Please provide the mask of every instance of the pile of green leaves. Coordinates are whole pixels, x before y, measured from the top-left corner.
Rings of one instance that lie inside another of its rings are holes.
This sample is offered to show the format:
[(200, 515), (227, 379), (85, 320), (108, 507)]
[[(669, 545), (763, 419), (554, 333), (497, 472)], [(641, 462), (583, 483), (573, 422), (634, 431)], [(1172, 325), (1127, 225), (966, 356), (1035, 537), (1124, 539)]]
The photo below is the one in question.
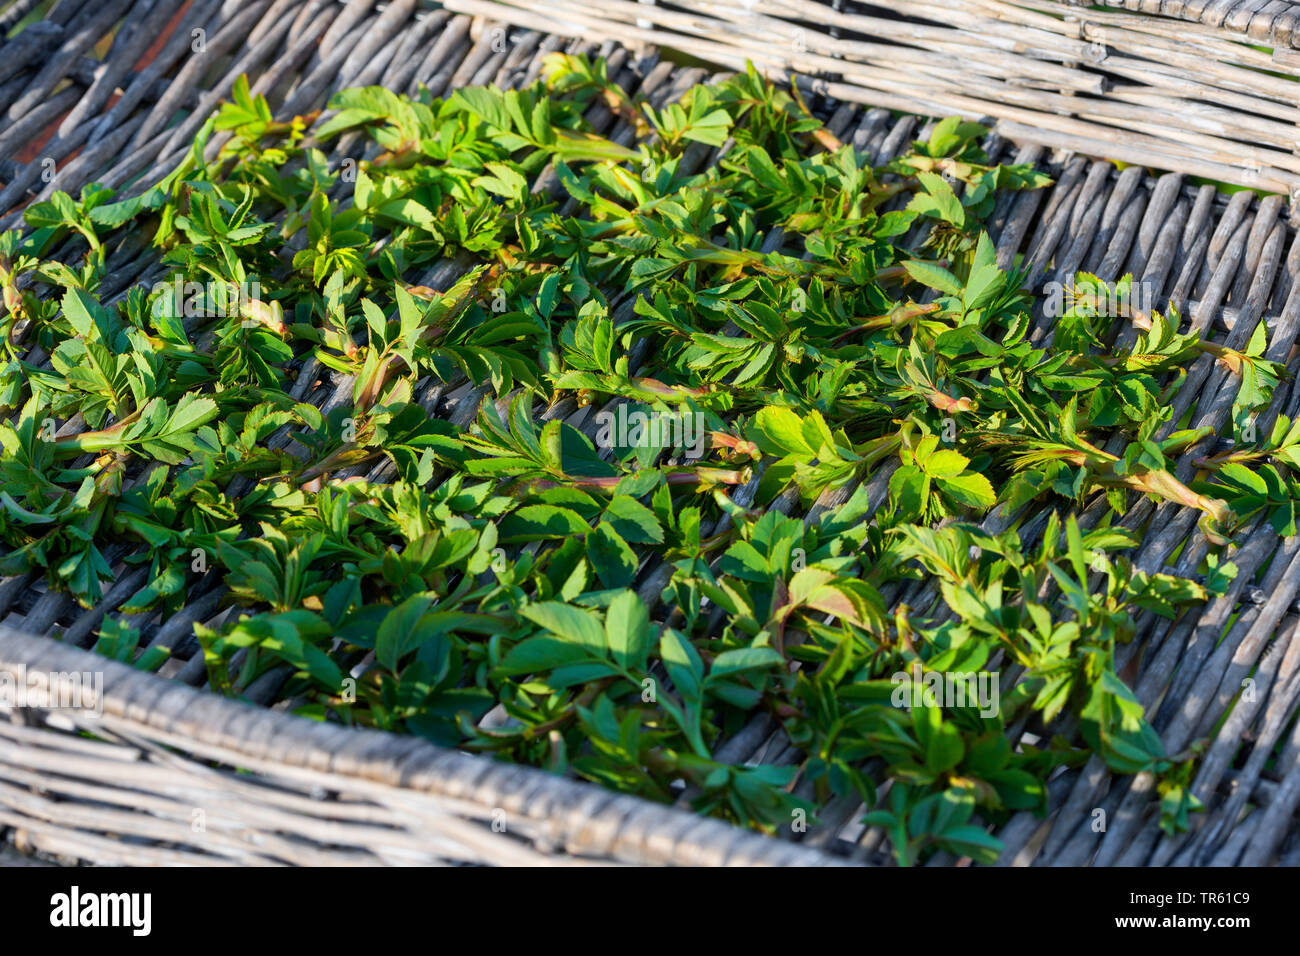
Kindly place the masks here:
[[(1177, 316), (1149, 315), (1133, 348), (1112, 347), (1113, 320), (1080, 306), (1060, 320), (1049, 345), (1037, 343), (1022, 275), (1000, 269), (983, 226), (1001, 193), (1046, 185), (1032, 168), (988, 165), (978, 125), (947, 119), (901, 157), (873, 170), (794, 98), (749, 71), (659, 110), (611, 84), (601, 63), (553, 53), (543, 81), (525, 90), (463, 89), (444, 99), (365, 88), (338, 93), (328, 114), (279, 122), (242, 79), (174, 174), (130, 200), (96, 185), (27, 209), (28, 230), (0, 235), (5, 370), (0, 380), (0, 533), (3, 574), (38, 574), (88, 608), (103, 600), (118, 561), (147, 569), (143, 584), (102, 627), (99, 650), (151, 670), (166, 665), (166, 648), (141, 649), (141, 629), (176, 613), (216, 575), (236, 609), (219, 627), (194, 626), (213, 688), (236, 696), (272, 672), (286, 677), (279, 693), (301, 715), (397, 731), (554, 770), (773, 831), (834, 798), (862, 799), (904, 863), (940, 849), (988, 862), (999, 850), (987, 828), (1020, 809), (1045, 810), (1047, 776), (1096, 752), (1117, 772), (1158, 774), (1171, 827), (1186, 818), (1190, 754), (1167, 754), (1114, 667), (1115, 646), (1134, 637), (1136, 613), (1176, 616), (1208, 598), (1205, 582), (1137, 570), (1127, 554), (1140, 540), (1117, 521), (1141, 495), (1195, 507), (1216, 546), (1255, 511), (1294, 514), (1294, 428), (1281, 421), (1267, 441), (1206, 465), (1221, 478), (1194, 491), (1173, 475), (1170, 456), (1206, 437), (1181, 431), (1157, 442), (1185, 367), (1206, 351), (1250, 373), (1238, 420), (1267, 403), (1277, 371), (1259, 358), (1179, 333)], [(697, 416), (707, 434), (703, 458), (638, 442), (595, 444), (591, 413), (616, 400), (645, 413)], [(927, 673), (998, 671), (999, 706), (894, 706), (895, 675), (916, 667)], [(719, 744), (765, 713), (796, 745), (794, 761), (754, 767), (717, 758)], [(173, 281), (203, 284), (104, 294), (112, 250), (148, 240)], [(419, 403), (467, 387), (486, 401), (464, 429)], [(610, 110), (634, 136), (606, 139), (583, 116)], [(1109, 511), (1085, 531), (1068, 512), (1101, 496)], [(254, 281), (259, 293), (234, 307), (214, 289)], [(1232, 570), (1211, 552), (1201, 580), (1220, 587)], [(1028, 725), (1041, 744), (1012, 746), (1007, 734)], [(1250, 455), (1271, 456), (1281, 467), (1245, 467)], [(981, 523), (996, 505), (1006, 531)]]

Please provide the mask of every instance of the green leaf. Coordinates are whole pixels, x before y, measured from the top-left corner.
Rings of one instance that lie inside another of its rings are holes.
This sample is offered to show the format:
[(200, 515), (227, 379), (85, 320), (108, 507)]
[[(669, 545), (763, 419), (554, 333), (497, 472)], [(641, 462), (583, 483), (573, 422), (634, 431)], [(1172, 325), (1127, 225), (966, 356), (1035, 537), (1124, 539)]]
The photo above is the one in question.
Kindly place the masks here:
[(531, 604), (522, 609), (522, 614), (531, 621), (545, 628), (561, 638), (584, 647), (590, 655), (602, 656), (606, 649), (605, 631), (593, 613), (560, 602), (548, 601)]
[(709, 676), (710, 680), (726, 675), (754, 670), (759, 670), (782, 665), (784, 661), (780, 654), (772, 647), (760, 646), (725, 651), (717, 656), (710, 667)]
[(634, 672), (644, 671), (652, 643), (649, 613), (634, 591), (623, 591), (612, 601), (607, 611), (605, 624), (606, 640), (616, 662), (626, 670)]
[(638, 559), (627, 543), (608, 522), (602, 521), (587, 536), (588, 556), (599, 579), (608, 588), (630, 587), (635, 577), (638, 566)]
[(399, 659), (419, 645), (423, 638), (418, 624), (421, 618), (433, 603), (435, 596), (431, 594), (419, 594), (407, 599), (386, 616), (377, 633), (375, 648), (377, 661), (390, 670), (396, 670)]
[(538, 636), (526, 639), (513, 647), (502, 662), (500, 669), (504, 675), (543, 673), (562, 667), (592, 660), (589, 649), (582, 645), (552, 636)]
[(946, 772), (956, 767), (961, 761), (965, 753), (965, 749), (960, 732), (954, 724), (942, 722), (927, 743), (925, 758), (927, 768), (936, 774)]
[(955, 296), (962, 295), (962, 285), (955, 275), (943, 267), (930, 262), (915, 260), (909, 260), (902, 264), (908, 275), (914, 280), (930, 288)]
[(965, 506), (978, 509), (985, 509), (993, 506), (996, 501), (996, 494), (990, 482), (982, 475), (974, 473), (965, 473), (955, 477), (939, 479), (939, 484), (944, 493)]
[(604, 514), (604, 519), (626, 542), (645, 544), (662, 544), (664, 540), (663, 530), (653, 512), (648, 508), (626, 495), (616, 495), (611, 501)]

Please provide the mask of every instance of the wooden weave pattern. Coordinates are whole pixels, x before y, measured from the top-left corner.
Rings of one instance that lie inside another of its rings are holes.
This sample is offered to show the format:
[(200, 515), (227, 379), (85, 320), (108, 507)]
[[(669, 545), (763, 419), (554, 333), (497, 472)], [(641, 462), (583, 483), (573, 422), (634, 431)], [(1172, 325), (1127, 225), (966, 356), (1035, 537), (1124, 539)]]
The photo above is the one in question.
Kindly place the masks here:
[[(66, 714), (0, 731), (0, 822), (31, 848), (103, 862), (169, 862), (207, 858), (244, 862), (531, 860), (538, 849), (617, 860), (653, 862), (821, 862), (827, 857), (887, 864), (882, 832), (860, 827), (861, 804), (847, 800), (822, 808), (819, 827), (774, 842), (654, 805), (377, 733), (351, 739), (336, 729), (195, 694), (207, 677), (191, 631), (195, 620), (219, 627), (230, 606), (215, 579), (179, 615), (132, 620), (148, 644), (173, 650), (172, 683), (106, 663), (105, 719), (92, 727), (108, 749), (70, 734)], [(709, 75), (609, 41), (572, 40), (394, 0), (381, 9), (371, 0), (192, 1), (181, 8), (150, 0), (71, 1), (0, 45), (0, 227), (15, 225), (27, 200), (96, 180), (118, 187), (142, 173), (141, 186), (173, 167), (214, 105), (245, 72), (283, 118), (322, 106), (335, 89), (373, 83), (408, 92), (422, 82), (438, 95), (467, 84), (521, 85), (538, 76), (541, 53), (557, 49), (609, 57), (611, 78), (661, 105)], [(1294, 720), (1300, 700), (1300, 544), (1261, 523), (1238, 536), (1238, 576), (1227, 595), (1176, 622), (1146, 616), (1118, 660), (1171, 752), (1208, 737), (1194, 792), (1207, 804), (1187, 834), (1167, 838), (1155, 825), (1159, 802), (1150, 778), (1114, 778), (1099, 760), (1055, 778), (1049, 819), (1022, 812), (1000, 830), (1006, 864), (1258, 864), (1300, 862), (1300, 729)], [(1038, 285), (1085, 269), (1109, 280), (1130, 272), (1204, 328), (1241, 347), (1261, 317), (1270, 327), (1268, 358), (1298, 369), (1293, 347), (1300, 328), (1300, 243), (1285, 220), (1287, 197), (1221, 193), (1178, 172), (1156, 175), (1010, 137), (1006, 126), (985, 142), (993, 161), (1035, 162), (1058, 180), (1051, 189), (1004, 198), (990, 229), (1004, 267), (1023, 253)], [(143, 582), (115, 553), (118, 581), (92, 611), (27, 576), (0, 581), (0, 624), (34, 635), (59, 634), (65, 646), (9, 633), (0, 636), (0, 670), (84, 670), (97, 629)], [(835, 99), (820, 101), (832, 132), (876, 163), (893, 157), (924, 129), (924, 120), (891, 114), (888, 96), (866, 110), (829, 83)], [(1190, 574), (1206, 550), (1192, 510), (1135, 501), (1122, 524), (1145, 535), (1138, 565)], [(1207, 362), (1194, 368), (1174, 418), (1191, 406), (1195, 425), (1224, 423), (1237, 385), (1232, 372)], [(791, 762), (799, 756), (766, 717), (759, 717), (716, 752), (720, 761)], [(152, 254), (127, 240), (111, 251), (105, 302), (162, 275)], [(467, 385), (430, 389), (424, 400), (431, 412), (463, 424), (472, 419), (485, 392)], [(205, 843), (188, 828), (194, 789), (221, 778), (216, 799), (228, 812)], [(299, 377), (304, 399), (320, 406), (342, 400), (351, 386), (318, 367)], [(210, 770), (211, 763), (253, 768), (275, 793), (247, 804), (234, 776)], [(1208, 4), (1222, 13), (1273, 10), (1277, 40), (1297, 4)], [(1300, 411), (1300, 390), (1287, 383), (1260, 424)], [(525, 821), (507, 841), (488, 827), (496, 806)], [(0, 10), (0, 32), (8, 31), (36, 4), (22, 0)], [(588, 119), (615, 139), (630, 133), (598, 105)], [(936, 596), (923, 582), (891, 599), (920, 608)], [(272, 703), (279, 686), (272, 679), (248, 689), (253, 702)], [(570, 424), (593, 433), (595, 408), (567, 412)], [(461, 266), (447, 262), (421, 281), (446, 284)], [(101, 62), (89, 53), (129, 13)], [(1041, 532), (1046, 514), (1020, 527), (1027, 548)], [(1100, 521), (1105, 505), (1099, 501), (1078, 516), (1084, 528)], [(883, 499), (888, 472), (869, 480), (873, 504)], [(1233, 702), (1247, 675), (1255, 680), (1254, 700)], [(339, 795), (309, 813), (312, 790)], [(1094, 808), (1106, 810), (1106, 832), (1092, 830)], [(191, 50), (194, 29), (206, 31), (205, 53)], [(995, 510), (985, 527), (1000, 531), (1007, 518)], [(52, 183), (40, 176), (46, 158), (56, 161)], [(826, 495), (809, 518), (839, 503)], [(930, 6), (1016, 7), (1020, 4), (934, 4)], [(106, 775), (115, 760), (129, 771)]]

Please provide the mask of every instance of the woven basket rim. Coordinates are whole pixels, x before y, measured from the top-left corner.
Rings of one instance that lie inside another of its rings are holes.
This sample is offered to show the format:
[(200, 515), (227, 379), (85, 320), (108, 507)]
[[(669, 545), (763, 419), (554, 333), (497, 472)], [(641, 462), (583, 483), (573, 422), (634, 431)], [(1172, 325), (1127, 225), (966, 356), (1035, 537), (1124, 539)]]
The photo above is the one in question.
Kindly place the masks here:
[[(69, 689), (74, 675), (103, 673), (102, 699), (82, 695), (66, 714), (86, 729), (97, 719), (110, 722), (115, 732), (127, 728), (187, 749), (207, 759), (228, 755), (256, 769), (322, 769), (349, 782), (370, 783), (425, 795), (465, 801), (490, 809), (526, 796), (528, 804), (544, 808), (596, 807), (590, 818), (531, 814), (526, 804), (518, 810), (548, 825), (549, 835), (559, 847), (582, 844), (583, 854), (612, 852), (633, 863), (690, 863), (694, 842), (726, 840), (729, 862), (792, 865), (833, 865), (848, 862), (817, 849), (774, 839), (721, 821), (580, 781), (557, 777), (539, 769), (440, 747), (423, 739), (375, 729), (328, 724), (281, 711), (270, 710), (147, 673), (93, 653), (0, 625), (0, 674), (43, 690)], [(580, 834), (634, 817), (645, 834), (679, 833), (691, 838), (628, 859), (615, 825), (597, 847)], [(0, 713), (19, 710), (0, 701)]]

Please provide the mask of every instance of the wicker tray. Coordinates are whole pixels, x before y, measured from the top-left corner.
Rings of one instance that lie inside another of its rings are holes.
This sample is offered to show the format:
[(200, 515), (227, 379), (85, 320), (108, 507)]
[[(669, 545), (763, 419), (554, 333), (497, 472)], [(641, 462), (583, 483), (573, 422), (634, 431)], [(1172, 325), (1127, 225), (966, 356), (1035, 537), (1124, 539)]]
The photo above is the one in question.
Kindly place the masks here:
[[(547, 858), (644, 862), (889, 862), (881, 831), (860, 826), (861, 804), (840, 800), (820, 809), (821, 825), (772, 840), (658, 805), (390, 735), (343, 730), (199, 692), (207, 676), (191, 634), (195, 620), (217, 626), (228, 611), (220, 585), (195, 595), (180, 615), (133, 620), (147, 643), (173, 650), (167, 681), (84, 654), (103, 620), (143, 583), (117, 555), (118, 583), (89, 612), (28, 576), (0, 581), (0, 676), (103, 673), (102, 715), (73, 709), (11, 708), (15, 721), (0, 733), (0, 826), (23, 848), (96, 863), (532, 861)], [(117, 187), (167, 172), (236, 76), (247, 72), (282, 117), (321, 107), (336, 88), (374, 82), (407, 92), (424, 82), (436, 95), (467, 84), (519, 85), (538, 76), (540, 54), (555, 48), (609, 57), (611, 77), (660, 104), (710, 76), (706, 69), (680, 67), (649, 48), (579, 40), (431, 9), (415, 1), (195, 0), (178, 8), (155, 0), (60, 1), (47, 18), (0, 45), (0, 229), (16, 223), (27, 200), (96, 180)], [(1171, 751), (1207, 738), (1194, 792), (1206, 805), (1188, 833), (1169, 838), (1155, 826), (1159, 801), (1150, 777), (1112, 777), (1098, 759), (1051, 781), (1051, 817), (1020, 813), (998, 830), (1005, 864), (1255, 864), (1300, 862), (1300, 731), (1294, 724), (1300, 697), (1300, 541), (1249, 528), (1234, 558), (1241, 571), (1228, 594), (1174, 623), (1147, 617), (1117, 660)], [(1268, 358), (1291, 364), (1300, 320), (1300, 244), (1285, 218), (1288, 196), (1221, 193), (1178, 172), (1160, 174), (1047, 148), (1013, 126), (992, 134), (984, 145), (995, 160), (1037, 163), (1058, 180), (1049, 190), (1006, 197), (997, 208), (991, 228), (1004, 267), (1023, 253), (1039, 285), (1084, 269), (1110, 279), (1129, 272), (1184, 309), (1191, 323), (1240, 347), (1261, 317), (1271, 325)], [(883, 93), (869, 109), (830, 83), (816, 103), (833, 133), (878, 163), (896, 154), (926, 126)], [(1122, 524), (1147, 531), (1137, 562), (1189, 572), (1205, 551), (1193, 511), (1143, 502), (1132, 507)], [(1201, 424), (1223, 423), (1236, 388), (1230, 371), (1198, 364), (1177, 400)], [(720, 761), (786, 763), (800, 758), (767, 717), (758, 717), (716, 752)], [(125, 244), (111, 256), (105, 301), (160, 275), (148, 252)], [(467, 386), (426, 395), (430, 409), (457, 422), (470, 421), (485, 393)], [(318, 371), (306, 383), (305, 399), (325, 405), (349, 387)], [(1300, 412), (1300, 387), (1279, 387), (1271, 414)], [(0, 10), (0, 35), (39, 4), (21, 0)], [(597, 106), (588, 119), (615, 138), (627, 132)], [(1274, 11), (1280, 24), (1296, 4), (1212, 4)], [(248, 688), (252, 704), (274, 700), (274, 680)], [(929, 592), (923, 582), (893, 598), (917, 606)], [(595, 408), (566, 419), (592, 433)], [(827, 495), (808, 514), (812, 521), (842, 499)], [(1246, 676), (1254, 679), (1254, 700), (1234, 701)], [(425, 280), (432, 285), (456, 274), (449, 262)], [(1045, 515), (1021, 528), (1027, 542), (1042, 530)], [(867, 486), (878, 502), (889, 476), (884, 473)], [(1178, 168), (1155, 150), (1145, 160), (1162, 169)], [(1085, 528), (1104, 514), (1098, 505), (1079, 515)], [(538, 26), (568, 29), (554, 10)], [(933, 2), (952, 14), (978, 4)], [(998, 531), (1007, 518), (995, 510), (985, 525)], [(1095, 810), (1105, 811), (1106, 830), (1094, 830)], [(787, 496), (774, 506), (791, 513), (797, 500)], [(537, 14), (494, 7), (515, 20)], [(129, 27), (101, 44), (125, 15)]]

